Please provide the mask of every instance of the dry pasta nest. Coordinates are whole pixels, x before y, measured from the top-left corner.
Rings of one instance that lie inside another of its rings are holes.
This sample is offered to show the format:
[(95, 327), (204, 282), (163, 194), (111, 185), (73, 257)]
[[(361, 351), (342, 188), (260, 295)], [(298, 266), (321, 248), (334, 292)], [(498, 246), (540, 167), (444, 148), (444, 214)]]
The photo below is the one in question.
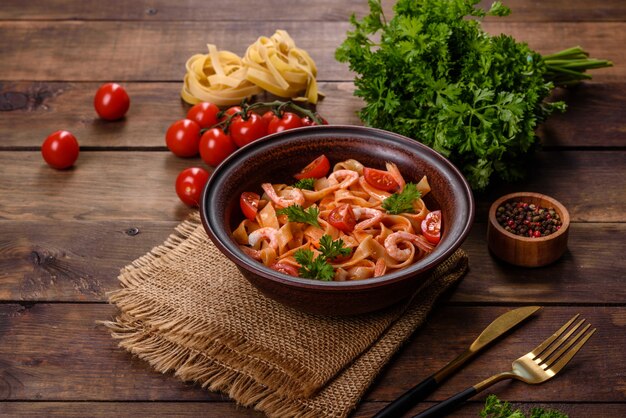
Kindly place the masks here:
[(278, 30), (270, 37), (261, 37), (246, 50), (243, 59), (230, 51), (219, 51), (215, 45), (208, 43), (209, 54), (194, 54), (186, 63), (186, 71), (181, 96), (184, 101), (191, 104), (207, 101), (222, 107), (237, 104), (244, 99), (260, 93), (265, 90), (279, 97), (287, 97), (316, 104), (319, 97), (316, 80), (317, 70), (314, 62), (306, 51), (297, 47), (287, 32), (283, 30)]

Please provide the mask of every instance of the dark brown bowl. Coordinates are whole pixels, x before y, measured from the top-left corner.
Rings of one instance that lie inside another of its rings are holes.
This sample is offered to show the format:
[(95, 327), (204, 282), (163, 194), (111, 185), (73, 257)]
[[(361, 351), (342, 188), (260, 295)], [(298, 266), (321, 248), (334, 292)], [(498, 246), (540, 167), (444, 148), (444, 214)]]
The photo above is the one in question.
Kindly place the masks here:
[[(407, 298), (419, 288), (432, 270), (454, 252), (466, 238), (474, 219), (474, 205), (471, 190), (461, 173), (443, 157), (431, 149), (411, 139), (392, 133), (371, 128), (352, 126), (316, 126), (285, 131), (252, 143), (235, 152), (214, 171), (205, 188), (200, 207), (203, 224), (210, 238), (221, 251), (236, 264), (243, 275), (265, 295), (287, 305), (315, 314), (346, 315), (374, 311), (391, 305)], [(239, 196), (244, 191), (259, 191), (262, 182), (293, 182), (292, 175), (321, 154), (325, 154), (333, 164), (351, 158), (358, 160), (366, 166), (383, 168), (386, 161), (396, 163), (407, 181), (416, 182), (427, 174), (432, 190), (425, 198), (428, 208), (442, 209), (443, 229), (441, 242), (430, 255), (407, 268), (381, 277), (356, 281), (326, 282), (294, 277), (274, 271), (244, 254), (231, 236), (231, 232), (243, 218), (239, 206)]]

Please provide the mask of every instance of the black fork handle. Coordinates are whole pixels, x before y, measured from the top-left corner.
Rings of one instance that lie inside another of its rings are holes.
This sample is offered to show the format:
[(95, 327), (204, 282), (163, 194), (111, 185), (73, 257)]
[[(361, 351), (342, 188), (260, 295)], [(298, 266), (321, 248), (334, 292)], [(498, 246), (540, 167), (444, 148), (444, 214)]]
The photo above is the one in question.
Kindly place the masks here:
[(399, 417), (420, 401), (426, 398), (438, 385), (437, 381), (435, 380), (434, 376), (430, 376), (420, 383), (413, 387), (376, 414), (373, 418), (392, 418)]
[(428, 418), (445, 416), (453, 411), (478, 392), (476, 388), (472, 386), (465, 390), (451, 397), (440, 403), (435, 405), (419, 414), (414, 416), (413, 418)]

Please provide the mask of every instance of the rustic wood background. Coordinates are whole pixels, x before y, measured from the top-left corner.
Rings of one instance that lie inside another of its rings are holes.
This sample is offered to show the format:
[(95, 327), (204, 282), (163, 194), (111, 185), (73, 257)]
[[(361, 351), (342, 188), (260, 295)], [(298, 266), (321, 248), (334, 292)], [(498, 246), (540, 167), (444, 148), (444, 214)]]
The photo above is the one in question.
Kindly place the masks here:
[[(199, 159), (177, 159), (164, 147), (164, 132), (172, 121), (185, 115), (187, 108), (178, 97), (186, 59), (210, 42), (240, 54), (260, 35), (270, 35), (278, 28), (285, 29), (318, 62), (320, 86), (327, 96), (317, 109), (334, 124), (361, 124), (355, 114), (361, 102), (352, 96), (352, 77), (346, 66), (334, 61), (334, 50), (344, 38), (350, 13), (365, 14), (366, 0), (225, 1), (121, 0), (99, 1), (64, 0), (0, 1), (0, 291), (0, 416), (262, 416), (257, 412), (237, 407), (226, 398), (153, 371), (148, 365), (121, 350), (96, 320), (111, 318), (116, 310), (106, 302), (106, 291), (116, 289), (119, 269), (164, 240), (189, 211), (174, 194), (174, 179), (182, 168), (201, 163)], [(383, 371), (353, 416), (369, 416), (455, 356), (497, 315), (513, 307), (535, 303), (546, 307), (538, 317), (477, 359), (411, 412), (415, 412), (507, 367), (576, 312), (583, 314), (599, 331), (560, 377), (538, 387), (503, 382), (489, 391), (528, 408), (538, 405), (560, 408), (574, 417), (626, 416), (626, 368), (623, 361), (626, 342), (626, 210), (626, 103), (626, 1), (553, 0), (549, 2), (511, 0), (512, 17), (486, 20), (484, 27), (491, 33), (506, 32), (544, 53), (580, 44), (594, 56), (614, 61), (615, 67), (595, 72), (593, 81), (559, 94), (569, 103), (569, 111), (550, 120), (539, 130), (545, 144), (527, 181), (477, 195), (477, 221), (464, 247), (470, 255), (471, 272), (435, 311), (427, 323)], [(498, 195), (521, 189), (553, 195), (569, 209), (572, 219), (569, 250), (560, 262), (541, 269), (514, 268), (497, 261), (486, 251), (486, 209)], [(75, 169), (57, 172), (44, 164), (38, 148), (48, 134), (61, 128), (72, 131), (82, 146)], [(125, 121), (102, 122), (92, 108), (93, 95), (101, 82), (120, 81), (131, 95), (131, 108)], [(483, 394), (454, 415), (475, 418), (482, 405)]]

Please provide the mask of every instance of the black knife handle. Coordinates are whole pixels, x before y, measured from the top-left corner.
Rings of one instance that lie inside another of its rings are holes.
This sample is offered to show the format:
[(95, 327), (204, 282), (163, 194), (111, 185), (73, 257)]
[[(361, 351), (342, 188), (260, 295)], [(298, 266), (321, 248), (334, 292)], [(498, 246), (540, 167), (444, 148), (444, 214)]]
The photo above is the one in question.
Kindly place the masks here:
[(476, 387), (471, 387), (451, 397), (440, 403), (435, 405), (419, 414), (414, 416), (413, 418), (424, 418), (441, 417), (446, 415), (453, 411), (462, 404), (477, 393)]
[(437, 381), (434, 378), (434, 376), (430, 376), (406, 392), (401, 396), (388, 405), (374, 416), (374, 418), (388, 418), (393, 417), (395, 418), (400, 416), (420, 401), (426, 398), (426, 396), (432, 392), (438, 385)]

